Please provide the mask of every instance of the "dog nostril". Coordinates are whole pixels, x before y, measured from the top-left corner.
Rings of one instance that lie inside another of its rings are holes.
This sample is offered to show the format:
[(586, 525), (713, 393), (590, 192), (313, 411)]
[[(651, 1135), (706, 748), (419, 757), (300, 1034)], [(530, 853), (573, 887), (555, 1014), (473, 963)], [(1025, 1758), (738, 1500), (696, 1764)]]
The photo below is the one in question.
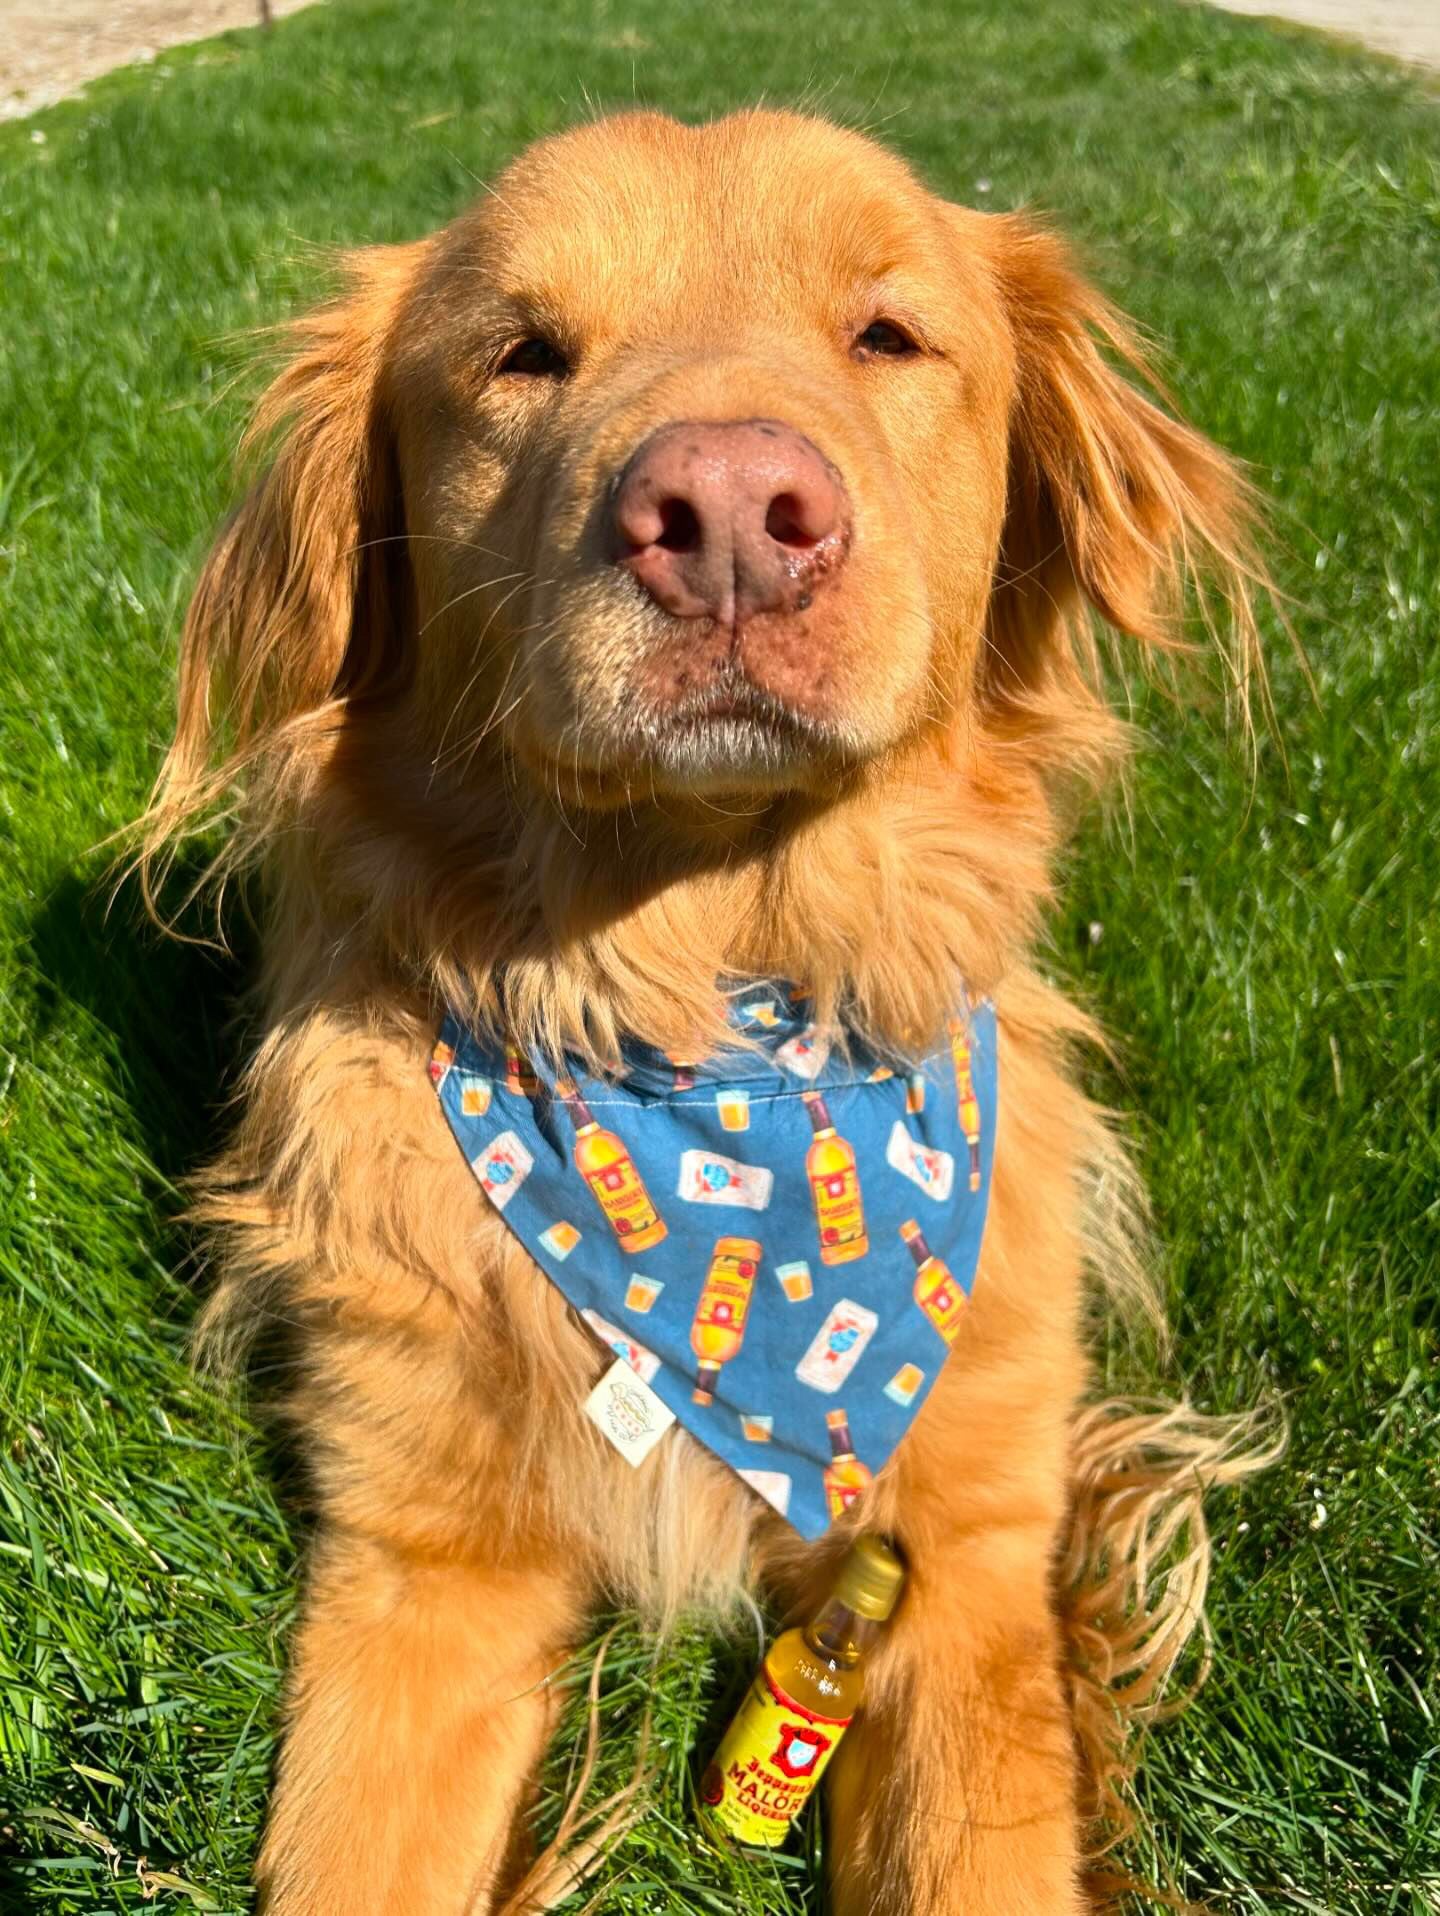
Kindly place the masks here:
[(700, 521), (693, 507), (684, 498), (672, 497), (661, 501), (658, 508), (662, 528), (652, 543), (666, 550), (677, 553), (691, 553), (699, 550), (702, 542)]
[(707, 618), (734, 631), (760, 613), (807, 614), (820, 583), (830, 585), (845, 559), (850, 540), (850, 507), (843, 482), (810, 439), (772, 421), (678, 421), (656, 429), (632, 452), (616, 481), (610, 508), (609, 556), (662, 610), (679, 619)]
[(804, 504), (793, 493), (781, 493), (772, 500), (766, 513), (765, 528), (770, 538), (777, 543), (790, 547), (808, 549), (818, 542), (806, 527)]

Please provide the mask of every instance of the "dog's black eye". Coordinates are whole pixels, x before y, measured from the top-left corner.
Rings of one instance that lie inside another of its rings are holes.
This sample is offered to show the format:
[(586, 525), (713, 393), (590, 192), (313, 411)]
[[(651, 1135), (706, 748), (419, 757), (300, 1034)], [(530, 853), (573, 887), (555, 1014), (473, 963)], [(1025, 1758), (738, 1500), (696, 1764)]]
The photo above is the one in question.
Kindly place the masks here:
[(499, 374), (513, 374), (534, 377), (562, 378), (571, 370), (565, 356), (548, 340), (540, 336), (532, 336), (520, 342), (508, 352), (498, 368)]
[(897, 357), (913, 355), (919, 350), (914, 340), (895, 323), (877, 319), (859, 334), (854, 341), (855, 350), (862, 355)]

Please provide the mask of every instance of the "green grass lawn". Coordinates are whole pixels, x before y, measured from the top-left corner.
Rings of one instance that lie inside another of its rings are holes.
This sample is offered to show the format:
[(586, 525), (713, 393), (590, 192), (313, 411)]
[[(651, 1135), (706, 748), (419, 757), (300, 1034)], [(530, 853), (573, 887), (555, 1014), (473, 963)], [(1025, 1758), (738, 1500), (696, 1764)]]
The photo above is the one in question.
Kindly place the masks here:
[[(1294, 1427), (1288, 1459), (1215, 1510), (1217, 1667), (1197, 1707), (1154, 1740), (1141, 1791), (1157, 1832), (1130, 1861), (1222, 1911), (1413, 1912), (1440, 1910), (1440, 1548), (1438, 884), (1440, 115), (1413, 81), (1307, 37), (1149, 0), (896, 0), (892, 6), (579, 0), (329, 6), (102, 82), (85, 100), (0, 129), (0, 1790), (0, 1910), (242, 1909), (271, 1756), (299, 1536), (282, 1475), (232, 1403), (188, 1374), (184, 1349), (196, 1293), (173, 1183), (215, 1145), (237, 1049), (234, 966), (147, 936), (128, 897), (106, 916), (97, 843), (138, 809), (168, 726), (177, 621), (206, 536), (230, 495), (229, 459), (252, 389), (235, 336), (311, 298), (323, 246), (413, 236), (447, 219), (520, 144), (599, 105), (648, 102), (698, 117), (765, 94), (880, 127), (945, 192), (983, 206), (1053, 208), (1111, 292), (1173, 349), (1180, 397), (1201, 425), (1249, 460), (1276, 503), (1277, 568), (1315, 672), (1315, 698), (1271, 623), (1277, 722), (1254, 775), (1214, 701), (1129, 688), (1146, 748), (1128, 807), (1091, 821), (1053, 934), (1053, 962), (1123, 1040), (1123, 1065), (1099, 1087), (1126, 1107), (1156, 1202), (1179, 1360), (1164, 1377), (1119, 1340), (1103, 1361), (1117, 1388), (1187, 1387), (1217, 1410), (1283, 1395)], [(755, 1646), (688, 1637), (662, 1652), (622, 1623), (605, 1672), (610, 1732), (600, 1786), (626, 1775), (647, 1699), (662, 1773), (646, 1818), (605, 1870), (597, 1911), (818, 1911), (817, 1846), (739, 1871), (695, 1834), (689, 1750), (709, 1736)], [(549, 1814), (576, 1758), (573, 1736), (554, 1754)]]

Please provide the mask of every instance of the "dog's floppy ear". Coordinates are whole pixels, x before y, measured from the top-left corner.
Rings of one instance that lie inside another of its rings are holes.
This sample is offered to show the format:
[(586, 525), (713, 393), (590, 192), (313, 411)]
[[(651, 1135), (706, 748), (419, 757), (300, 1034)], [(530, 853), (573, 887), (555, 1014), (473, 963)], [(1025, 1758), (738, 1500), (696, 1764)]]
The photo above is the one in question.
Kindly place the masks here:
[(1232, 460), (1209, 440), (1146, 396), (1115, 362), (1155, 389), (1157, 382), (1131, 325), (1078, 273), (1062, 241), (1022, 216), (990, 216), (986, 225), (1017, 356), (1015, 397), (1011, 415), (1007, 507), (991, 612), (986, 672), (993, 697), (1021, 705), (1051, 704), (1093, 671), (1085, 603), (1114, 628), (1155, 649), (1179, 644), (1176, 619), (1187, 580), (1223, 603), (1233, 635), (1229, 653), (1242, 703), (1258, 656), (1248, 590), (1264, 578), (1253, 548), (1254, 495)]
[(177, 725), (146, 822), (147, 851), (157, 850), (207, 808), (242, 773), (267, 759), (290, 760), (335, 717), (335, 701), (373, 693), (393, 678), (407, 611), (403, 508), (383, 400), (383, 373), (389, 339), (421, 247), (399, 246), (368, 249), (345, 260), (347, 288), (342, 298), (296, 321), (288, 330), (289, 358), (261, 400), (246, 443), (273, 444), (273, 456), (213, 545), (192, 598), (182, 636)]

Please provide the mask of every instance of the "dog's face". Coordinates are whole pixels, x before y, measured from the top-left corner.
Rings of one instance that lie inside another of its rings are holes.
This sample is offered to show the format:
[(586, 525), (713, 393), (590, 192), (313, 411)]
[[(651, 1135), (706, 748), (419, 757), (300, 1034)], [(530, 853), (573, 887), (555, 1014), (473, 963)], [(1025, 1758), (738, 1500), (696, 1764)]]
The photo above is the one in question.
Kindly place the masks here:
[(942, 205), (873, 143), (816, 121), (757, 114), (693, 130), (649, 115), (588, 127), (531, 150), (427, 256), (396, 340), (387, 382), (418, 593), (418, 672), (432, 716), (451, 708), (481, 668), (465, 729), (496, 710), (520, 758), (543, 781), (562, 773), (595, 795), (637, 787), (706, 792), (811, 788), (887, 751), (926, 721), (947, 717), (969, 675), (984, 623), (1004, 514), (1014, 355), (996, 271), (974, 234), (987, 223)]
[(989, 789), (1022, 770), (1030, 786), (1096, 757), (1106, 727), (1088, 672), (1085, 607), (1149, 644), (1166, 642), (1163, 610), (1187, 565), (1199, 560), (1243, 603), (1247, 509), (1243, 485), (1218, 449), (1150, 402), (1111, 362), (1145, 365), (1125, 322), (1075, 271), (1061, 242), (1019, 217), (949, 207), (869, 139), (794, 115), (753, 112), (693, 130), (657, 116), (628, 116), (542, 142), (519, 158), (477, 206), (432, 239), (353, 255), (348, 295), (296, 322), (294, 354), (261, 405), (260, 428), (280, 430), (273, 460), (215, 546), (186, 623), (179, 725), (151, 828), (156, 841), (204, 809), (229, 774), (257, 765), (272, 775), (249, 813), (258, 844), (284, 795), (336, 794), (376, 829), (425, 845), (429, 864), (515, 799), (535, 824), (566, 830), (574, 807), (626, 808), (668, 832), (769, 831), (789, 793), (800, 821), (832, 800), (917, 786), (939, 795), (957, 766), (994, 767)]

